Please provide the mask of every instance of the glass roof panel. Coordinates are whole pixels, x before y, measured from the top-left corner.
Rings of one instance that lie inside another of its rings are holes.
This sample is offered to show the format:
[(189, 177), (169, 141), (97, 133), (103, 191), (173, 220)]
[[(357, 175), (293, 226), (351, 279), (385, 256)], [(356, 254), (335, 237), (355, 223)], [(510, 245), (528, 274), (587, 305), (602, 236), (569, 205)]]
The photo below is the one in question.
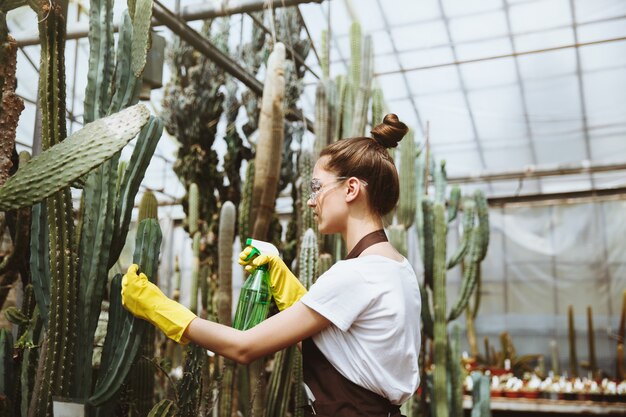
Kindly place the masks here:
[(496, 9), (501, 9), (502, 5), (501, 0), (487, 0), (475, 1), (453, 0), (442, 0), (442, 4), (444, 8), (446, 15), (450, 17), (458, 16), (477, 15), (484, 15), (484, 13)]
[[(418, 1), (412, 0), (392, 0), (393, 7), (385, 7), (385, 11), (388, 18), (395, 26), (417, 23), (421, 24), (423, 21), (441, 17), (439, 5), (439, 0), (422, 0)], [(383, 1), (384, 4), (390, 4)]]
[(436, 47), (434, 48), (430, 48), (413, 51), (409, 51), (398, 54), (401, 63), (404, 69), (411, 68), (432, 66), (434, 65), (447, 64), (454, 61), (451, 47)]
[[(454, 41), (463, 41), (490, 38), (501, 36), (508, 36), (508, 31), (507, 24), (504, 12), (500, 9), (495, 11), (450, 19), (449, 23), (451, 36)], [(486, 2), (462, 2), (465, 3), (488, 3)]]
[(618, 16), (622, 15), (626, 15), (626, 2), (613, 0), (576, 0), (574, 1), (577, 19), (579, 23)]
[(458, 44), (456, 47), (457, 54), (457, 58), (462, 61), (466, 60), (479, 59), (501, 55), (512, 54), (512, 50), (511, 43), (509, 39), (505, 37), (495, 38), (497, 39), (479, 41), (475, 42)]
[[(527, 140), (525, 134), (526, 126), (521, 98), (519, 92), (519, 87), (516, 85), (478, 90), (469, 92), (468, 97), (473, 113), (477, 130), (484, 147), (495, 146), (499, 147), (503, 144), (510, 144), (518, 147)], [(516, 142), (511, 144), (511, 140)]]
[(461, 92), (451, 92), (421, 97), (417, 96), (417, 104), (420, 115), (424, 122), (430, 121), (430, 136), (433, 143), (439, 143), (454, 142), (462, 140), (473, 139), (472, 127), (467, 109), (464, 102)]
[(444, 21), (430, 21), (416, 25), (396, 27), (392, 27), (391, 31), (392, 37), (398, 51), (401, 52), (421, 47), (429, 47), (433, 45), (447, 44), (449, 41), (445, 27)]
[(458, 74), (456, 68), (452, 66), (444, 67), (408, 72), (406, 75), (412, 91), (418, 97), (429, 94), (443, 92), (449, 92), (458, 90), (460, 88), (460, 84)]
[(463, 79), (468, 89), (478, 89), (486, 87), (509, 85), (517, 82), (517, 77), (515, 67), (515, 62), (513, 58), (500, 59), (474, 63), (465, 64), (460, 67)]
[(518, 56), (521, 76), (525, 79), (536, 79), (558, 75), (568, 74), (575, 70), (576, 66), (576, 54), (574, 49), (565, 49), (529, 55)]
[(514, 39), (516, 52), (536, 51), (550, 48), (561, 47), (565, 45), (571, 45), (575, 43), (574, 36), (574, 32), (571, 27), (566, 27), (557, 29), (545, 30), (527, 33), (514, 35)]
[(510, 15), (512, 30), (514, 33), (535, 30), (539, 30), (561, 25), (571, 25), (572, 18), (568, 0), (544, 0), (542, 1), (532, 1), (511, 5), (510, 10)]
[(579, 42), (587, 42), (600, 41), (608, 39), (626, 37), (626, 17), (622, 17), (621, 19), (583, 25), (578, 28), (578, 32)]

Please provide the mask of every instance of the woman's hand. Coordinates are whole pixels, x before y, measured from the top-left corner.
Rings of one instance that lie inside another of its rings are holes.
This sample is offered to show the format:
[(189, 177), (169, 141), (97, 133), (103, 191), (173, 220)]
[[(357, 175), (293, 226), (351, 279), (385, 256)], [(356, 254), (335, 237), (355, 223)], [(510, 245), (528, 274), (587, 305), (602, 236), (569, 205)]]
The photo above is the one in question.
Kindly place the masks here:
[(185, 307), (165, 296), (157, 286), (149, 281), (144, 273), (137, 274), (139, 268), (137, 264), (132, 264), (122, 279), (122, 305), (135, 316), (151, 323), (160, 329), (170, 338), (179, 343), (185, 344), (189, 342), (183, 336), (185, 330), (188, 326), (197, 316)]
[(239, 260), (239, 264), (243, 265), (250, 274), (261, 265), (268, 264), (270, 279), (270, 287), (277, 306), (281, 311), (291, 306), (301, 298), (307, 292), (305, 288), (285, 264), (279, 256), (261, 254), (250, 260), (247, 259), (252, 251), (252, 247), (248, 246), (240, 253)]

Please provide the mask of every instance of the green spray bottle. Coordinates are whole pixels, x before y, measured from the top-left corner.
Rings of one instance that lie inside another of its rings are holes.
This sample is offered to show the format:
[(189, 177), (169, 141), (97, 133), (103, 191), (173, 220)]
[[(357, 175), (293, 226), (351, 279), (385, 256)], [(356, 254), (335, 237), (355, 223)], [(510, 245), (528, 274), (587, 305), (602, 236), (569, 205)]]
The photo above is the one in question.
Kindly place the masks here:
[[(255, 326), (267, 318), (271, 298), (269, 268), (267, 264), (257, 267), (255, 270), (246, 280), (242, 286), (233, 323), (233, 327), (239, 330), (246, 330)], [(245, 241), (247, 246), (252, 246), (252, 251), (246, 260), (249, 260), (261, 254), (272, 255), (279, 255), (278, 249), (270, 243), (249, 238)]]

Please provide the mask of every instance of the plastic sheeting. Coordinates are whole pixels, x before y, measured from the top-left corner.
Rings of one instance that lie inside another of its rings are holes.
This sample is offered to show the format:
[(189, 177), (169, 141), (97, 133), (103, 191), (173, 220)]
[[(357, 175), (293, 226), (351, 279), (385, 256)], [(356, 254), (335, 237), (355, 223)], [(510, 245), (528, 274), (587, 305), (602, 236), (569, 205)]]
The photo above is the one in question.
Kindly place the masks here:
[[(489, 337), (491, 345), (500, 351), (499, 334), (506, 330), (512, 337), (518, 354), (544, 354), (548, 368), (550, 363), (550, 341), (555, 340), (558, 345), (561, 369), (569, 369), (568, 321), (567, 316), (568, 305), (573, 306), (575, 316), (576, 346), (579, 363), (589, 360), (587, 330), (587, 305), (593, 308), (594, 332), (598, 366), (614, 375), (616, 344), (614, 336), (618, 328), (622, 302), (622, 294), (626, 286), (626, 200), (538, 206), (513, 205), (490, 209), (491, 236), (488, 253), (482, 265), (481, 305), (475, 325), (480, 352), (483, 348), (483, 337)], [(460, 285), (460, 272), (458, 267), (448, 273), (448, 309), (457, 298)], [(448, 254), (456, 247), (458, 239), (458, 221), (451, 224), (448, 236)], [(422, 275), (421, 262), (416, 255), (412, 261), (418, 274)], [(462, 316), (456, 321), (464, 328), (466, 319)], [(410, 243), (413, 248), (418, 248), (414, 237)], [(586, 373), (581, 366), (578, 373)]]

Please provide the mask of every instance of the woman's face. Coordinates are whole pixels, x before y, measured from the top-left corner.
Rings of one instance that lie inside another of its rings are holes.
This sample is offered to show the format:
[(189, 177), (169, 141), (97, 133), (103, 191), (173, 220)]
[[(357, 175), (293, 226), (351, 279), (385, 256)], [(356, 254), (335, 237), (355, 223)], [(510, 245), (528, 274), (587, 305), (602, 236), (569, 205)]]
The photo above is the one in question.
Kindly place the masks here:
[(319, 159), (315, 165), (312, 177), (310, 195), (307, 204), (313, 211), (320, 233), (327, 234), (340, 233), (344, 225), (344, 221), (347, 216), (347, 205), (342, 191), (345, 178), (339, 177), (333, 172), (324, 169), (325, 161), (329, 158), (325, 156)]

